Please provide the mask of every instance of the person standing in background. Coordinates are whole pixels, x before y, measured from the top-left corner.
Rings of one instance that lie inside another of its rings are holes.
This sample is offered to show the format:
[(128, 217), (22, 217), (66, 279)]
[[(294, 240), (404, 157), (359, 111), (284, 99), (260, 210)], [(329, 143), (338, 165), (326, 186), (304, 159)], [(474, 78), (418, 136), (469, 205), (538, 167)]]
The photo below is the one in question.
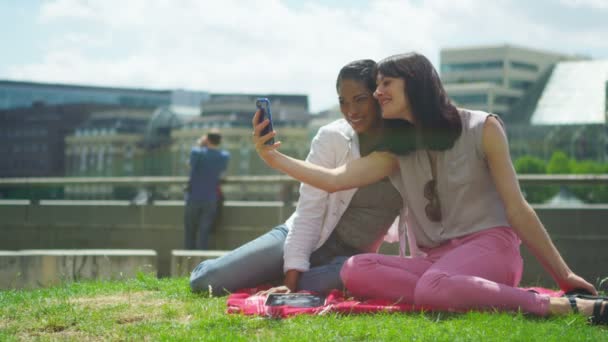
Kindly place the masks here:
[(227, 167), (230, 157), (228, 152), (219, 148), (221, 141), (221, 135), (219, 131), (213, 130), (202, 136), (198, 141), (198, 146), (192, 146), (189, 160), (190, 170), (189, 181), (185, 196), (184, 233), (185, 231), (184, 244), (185, 249), (207, 249), (210, 231), (217, 213), (218, 203), (218, 188), (221, 178)]

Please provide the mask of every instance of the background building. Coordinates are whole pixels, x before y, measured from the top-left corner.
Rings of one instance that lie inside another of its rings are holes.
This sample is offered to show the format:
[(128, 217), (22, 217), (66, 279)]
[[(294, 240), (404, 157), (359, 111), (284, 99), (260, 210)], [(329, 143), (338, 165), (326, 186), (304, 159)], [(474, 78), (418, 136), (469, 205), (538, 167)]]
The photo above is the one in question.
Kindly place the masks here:
[(142, 143), (145, 130), (155, 110), (149, 109), (119, 109), (103, 111), (93, 113), (89, 119), (75, 129), (74, 133), (66, 137), (66, 176), (131, 176), (143, 174), (143, 161), (141, 157), (144, 153)]
[(527, 154), (547, 160), (555, 150), (561, 150), (577, 160), (592, 160), (604, 162), (608, 160), (608, 60), (589, 60), (587, 61), (570, 61), (557, 63), (548, 75), (542, 86), (529, 92), (523, 101), (514, 108), (512, 120), (508, 130), (512, 154), (516, 156)]
[(168, 90), (152, 90), (120, 88), (85, 86), (79, 85), (56, 84), (32, 82), (21, 82), (4, 80), (0, 82), (0, 109), (7, 109), (14, 108), (29, 107), (37, 103), (43, 103), (47, 105), (52, 105), (78, 103), (95, 103), (128, 106), (132, 106), (143, 107), (141, 106), (153, 107), (170, 104), (172, 93)]
[(251, 117), (255, 109), (255, 102), (257, 98), (264, 97), (269, 98), (271, 102), (271, 108), (273, 119), (273, 124), (282, 125), (307, 125), (310, 114), (308, 104), (308, 96), (295, 94), (244, 94), (240, 93), (225, 94), (218, 93), (214, 94), (210, 94), (208, 99), (202, 105), (202, 117), (216, 117), (217, 121), (226, 118), (230, 126), (236, 126), (241, 125), (249, 127), (251, 124)]
[[(255, 110), (255, 100), (260, 97), (270, 98), (273, 121), (273, 127), (280, 132), (281, 150), (287, 154), (299, 158), (305, 158), (308, 152), (310, 140), (308, 126), (311, 116), (308, 110), (308, 99), (306, 95), (276, 94), (210, 94), (209, 100), (203, 103), (202, 116), (191, 118), (180, 127), (172, 130), (171, 136), (173, 141), (171, 149), (172, 158), (172, 175), (188, 175), (188, 158), (191, 147), (195, 144), (196, 140), (213, 128), (221, 129), (222, 137), (222, 148), (228, 150), (231, 156), (226, 175), (273, 175), (280, 173), (268, 167), (257, 155), (251, 143), (251, 125), (252, 115)], [(227, 199), (236, 200), (277, 200), (279, 185), (236, 185), (224, 186), (223, 190)], [(254, 193), (253, 197), (242, 197), (247, 193)]]
[[(64, 139), (69, 135), (74, 135), (74, 129), (85, 122), (90, 116), (92, 112), (112, 109), (117, 112), (132, 113), (144, 110), (151, 113), (159, 107), (181, 116), (200, 116), (201, 103), (208, 99), (208, 93), (204, 92), (181, 90), (153, 90), (130, 88), (103, 87), (0, 80), (0, 151), (4, 157), (0, 160), (0, 177), (26, 177), (59, 176), (91, 173), (92, 169), (86, 171), (73, 168), (66, 172), (65, 150)], [(86, 134), (104, 136), (116, 130), (107, 128), (108, 124), (99, 120), (88, 122), (86, 127), (80, 127), (80, 131), (75, 135)], [(153, 152), (157, 152), (160, 142), (167, 144), (170, 137), (170, 130), (161, 131), (163, 127), (153, 127), (154, 134), (145, 136), (151, 138), (163, 133), (166, 139), (145, 139), (146, 146)], [(149, 161), (143, 171), (150, 174), (162, 174), (155, 163)], [(115, 170), (107, 170), (106, 174), (118, 175)], [(120, 122), (124, 124), (131, 120), (123, 117)], [(159, 118), (149, 123), (163, 121)], [(140, 120), (137, 115), (132, 120)]]
[(574, 56), (509, 45), (442, 49), (441, 54), (441, 77), (450, 98), (459, 106), (499, 114), (506, 124), (513, 159), (526, 155), (548, 160), (554, 151), (559, 150), (578, 160), (587, 159), (601, 161), (608, 160), (607, 104), (608, 61), (590, 60), (581, 56)]
[(65, 162), (64, 155), (65, 145), (64, 140), (65, 136), (72, 133), (75, 128), (87, 120), (94, 111), (104, 110), (115, 107), (110, 105), (90, 104), (72, 104), (47, 106), (40, 103), (32, 107), (7, 110), (0, 110), (0, 169), (0, 177), (33, 177), (54, 176), (59, 177), (65, 175)]
[[(155, 110), (149, 108), (137, 109), (119, 109), (108, 110), (92, 113), (89, 119), (75, 129), (74, 133), (66, 137), (65, 157), (66, 163), (66, 176), (90, 177), (95, 176), (129, 176), (144, 175), (146, 151), (142, 143), (146, 128)], [(135, 189), (124, 189), (106, 185), (72, 185), (65, 187), (65, 196), (69, 198), (124, 198), (129, 199), (135, 196)]]
[(441, 77), (450, 98), (460, 106), (500, 114), (507, 122), (512, 107), (540, 80), (549, 73), (555, 63), (564, 60), (581, 59), (581, 56), (573, 56), (508, 45), (442, 49), (440, 53), (441, 69)]
[(49, 105), (88, 103), (115, 105), (127, 107), (145, 107), (174, 106), (180, 108), (199, 108), (202, 102), (207, 100), (209, 95), (207, 92), (193, 91), (179, 89), (175, 90), (155, 90), (135, 88), (102, 87), (96, 86), (62, 84), (0, 80), (0, 110), (6, 109), (30, 107), (36, 104), (42, 103)]

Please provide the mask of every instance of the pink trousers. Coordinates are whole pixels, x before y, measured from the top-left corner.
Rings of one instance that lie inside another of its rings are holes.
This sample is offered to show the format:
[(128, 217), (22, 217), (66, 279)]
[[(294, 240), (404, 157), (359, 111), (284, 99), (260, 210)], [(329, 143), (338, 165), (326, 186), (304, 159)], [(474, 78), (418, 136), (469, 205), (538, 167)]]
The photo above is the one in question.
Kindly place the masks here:
[(517, 288), (523, 269), (523, 262), (519, 250), (520, 240), (512, 229), (507, 227), (497, 227), (452, 240), (435, 248), (427, 249), (421, 248), (427, 255), (423, 257), (401, 258), (403, 257), (377, 254), (362, 254), (354, 256), (347, 260), (341, 271), (341, 278), (346, 288), (354, 295), (366, 298), (380, 298), (411, 303), (420, 306), (443, 310), (458, 311), (492, 309), (522, 311), (544, 316), (548, 314), (549, 297)]

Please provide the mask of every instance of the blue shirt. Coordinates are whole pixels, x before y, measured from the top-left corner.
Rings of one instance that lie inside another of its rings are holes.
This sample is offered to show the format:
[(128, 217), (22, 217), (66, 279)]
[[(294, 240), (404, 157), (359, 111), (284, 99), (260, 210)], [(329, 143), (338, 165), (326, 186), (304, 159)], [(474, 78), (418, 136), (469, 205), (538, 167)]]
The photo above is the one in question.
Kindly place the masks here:
[(217, 201), (218, 197), (217, 190), (222, 173), (226, 170), (230, 155), (227, 151), (218, 149), (210, 149), (206, 147), (195, 147), (191, 148), (190, 157), (190, 185), (189, 190), (186, 195), (186, 202)]

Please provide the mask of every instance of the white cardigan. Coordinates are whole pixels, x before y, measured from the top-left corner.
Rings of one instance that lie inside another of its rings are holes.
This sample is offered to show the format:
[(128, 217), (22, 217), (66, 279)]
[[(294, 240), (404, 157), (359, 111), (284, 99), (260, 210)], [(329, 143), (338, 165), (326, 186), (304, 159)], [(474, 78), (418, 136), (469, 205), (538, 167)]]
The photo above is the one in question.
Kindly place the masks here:
[[(312, 252), (322, 246), (328, 238), (347, 208), (357, 188), (329, 193), (306, 184), (302, 183), (300, 187), (298, 204), (295, 211), (285, 224), (289, 230), (284, 247), (284, 271), (295, 269), (303, 272), (309, 270), (310, 266), (309, 258)], [(339, 119), (320, 128), (312, 141), (310, 151), (307, 157), (306, 161), (328, 168), (335, 168), (352, 160), (360, 158), (358, 136), (345, 119)], [(391, 242), (400, 241), (400, 255), (405, 256), (405, 218), (406, 208), (401, 210), (400, 216), (395, 221), (384, 240)]]

